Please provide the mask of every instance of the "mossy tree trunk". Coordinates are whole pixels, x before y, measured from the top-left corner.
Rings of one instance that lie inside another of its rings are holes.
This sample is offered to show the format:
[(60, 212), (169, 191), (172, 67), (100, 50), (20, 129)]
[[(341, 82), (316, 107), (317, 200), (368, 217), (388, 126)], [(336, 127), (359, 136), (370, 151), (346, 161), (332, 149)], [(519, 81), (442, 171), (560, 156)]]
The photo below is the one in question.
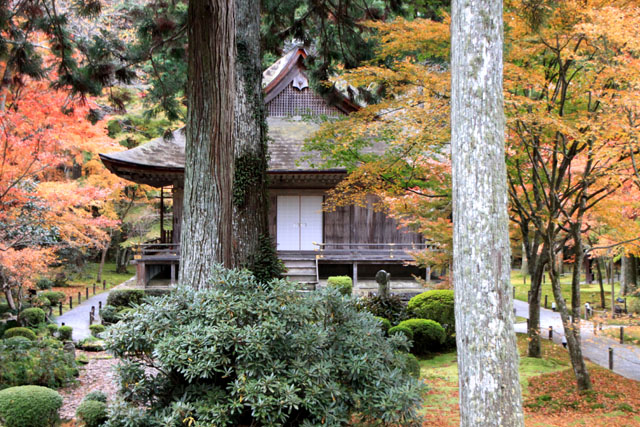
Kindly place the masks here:
[(260, 2), (249, 0), (236, 0), (236, 82), (234, 142), (235, 146), (235, 173), (233, 187), (233, 265), (237, 267), (251, 267), (260, 249), (259, 236), (268, 235), (267, 210), (268, 206), (267, 185), (266, 139), (267, 135), (262, 88), (261, 56), (260, 51)]
[(233, 230), (232, 223), (233, 209), (232, 198), (234, 167), (234, 129), (235, 111), (233, 107), (235, 100), (235, 3), (224, 0), (190, 0), (188, 14), (188, 77), (187, 90), (188, 108), (186, 128), (186, 149), (183, 218), (181, 234), (181, 250), (180, 281), (196, 288), (205, 287), (215, 262), (228, 267), (233, 266), (232, 248)]
[(519, 361), (513, 324), (514, 319), (510, 271), (510, 249), (508, 231), (506, 173), (504, 143), (504, 125), (502, 74), (503, 26), (502, 21), (502, 2), (498, 0), (456, 0), (452, 6), (451, 54), (452, 94), (451, 112), (453, 200), (453, 271), (460, 394), (461, 426), (524, 426), (518, 369)]

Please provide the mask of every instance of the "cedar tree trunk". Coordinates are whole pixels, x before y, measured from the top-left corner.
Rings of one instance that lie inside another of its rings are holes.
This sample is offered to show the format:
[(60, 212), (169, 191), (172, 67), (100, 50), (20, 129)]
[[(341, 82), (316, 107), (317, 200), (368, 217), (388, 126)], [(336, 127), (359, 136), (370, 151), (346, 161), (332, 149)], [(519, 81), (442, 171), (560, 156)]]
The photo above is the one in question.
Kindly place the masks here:
[(181, 250), (180, 281), (196, 288), (206, 286), (213, 265), (218, 263), (228, 267), (232, 267), (232, 196), (234, 153), (234, 140), (233, 136), (235, 91), (235, 9), (233, 1), (219, 0), (190, 0), (188, 14), (188, 79), (187, 88), (188, 110), (186, 128), (186, 149), (183, 218), (181, 234)]
[(502, 75), (503, 26), (502, 21), (502, 0), (454, 0), (452, 8), (452, 99), (451, 118), (452, 140), (453, 216), (454, 229), (453, 244), (453, 269), (460, 394), (461, 426), (524, 426), (518, 369), (519, 361), (513, 324), (514, 320), (512, 294), (510, 282), (510, 249), (508, 236), (507, 196), (504, 142), (504, 125)]
[(260, 44), (260, 2), (251, 0), (236, 0), (236, 54), (235, 139), (235, 173), (233, 193), (233, 266), (238, 267), (250, 267), (259, 250), (259, 236), (267, 234), (267, 211), (268, 205), (266, 172), (267, 168), (266, 155), (266, 127), (263, 101)]

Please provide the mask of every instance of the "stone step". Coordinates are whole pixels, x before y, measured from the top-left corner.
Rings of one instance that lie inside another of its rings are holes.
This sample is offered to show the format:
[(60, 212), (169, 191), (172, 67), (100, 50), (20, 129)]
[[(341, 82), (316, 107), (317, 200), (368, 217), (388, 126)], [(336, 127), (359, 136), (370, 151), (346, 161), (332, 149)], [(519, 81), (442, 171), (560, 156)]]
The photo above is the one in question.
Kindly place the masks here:
[(288, 276), (291, 275), (304, 275), (316, 277), (316, 271), (315, 266), (312, 267), (287, 267), (287, 272), (284, 274)]
[(303, 283), (316, 283), (316, 279), (315, 275), (286, 275), (285, 277), (291, 281)]
[(311, 267), (315, 268), (316, 265), (315, 260), (283, 260), (284, 263), (288, 268), (293, 267)]

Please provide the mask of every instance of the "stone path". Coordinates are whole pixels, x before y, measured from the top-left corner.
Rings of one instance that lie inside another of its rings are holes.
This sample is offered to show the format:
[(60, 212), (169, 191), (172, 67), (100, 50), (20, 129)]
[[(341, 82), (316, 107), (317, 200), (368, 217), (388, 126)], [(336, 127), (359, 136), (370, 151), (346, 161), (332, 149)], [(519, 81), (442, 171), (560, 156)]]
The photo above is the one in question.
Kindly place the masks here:
[(103, 307), (106, 305), (106, 301), (110, 291), (117, 288), (126, 287), (130, 285), (133, 278), (107, 291), (94, 296), (83, 302), (71, 310), (56, 318), (56, 323), (60, 325), (64, 324), (73, 328), (73, 340), (77, 342), (92, 335), (89, 328), (89, 318), (92, 305), (95, 307), (96, 315), (96, 321), (99, 322), (98, 309), (100, 301)]
[[(622, 344), (617, 340), (598, 334), (594, 335), (594, 324), (589, 321), (581, 320), (582, 349), (584, 356), (594, 363), (607, 368), (609, 367), (609, 348), (613, 348), (614, 362), (613, 371), (625, 377), (640, 381), (640, 347), (632, 345)], [(549, 326), (553, 326), (553, 341), (560, 345), (564, 331), (560, 314), (548, 309), (540, 308), (541, 337), (547, 339)], [(528, 303), (515, 299), (514, 304), (517, 316), (528, 318)], [(526, 323), (520, 323), (515, 325), (516, 332), (526, 333)]]

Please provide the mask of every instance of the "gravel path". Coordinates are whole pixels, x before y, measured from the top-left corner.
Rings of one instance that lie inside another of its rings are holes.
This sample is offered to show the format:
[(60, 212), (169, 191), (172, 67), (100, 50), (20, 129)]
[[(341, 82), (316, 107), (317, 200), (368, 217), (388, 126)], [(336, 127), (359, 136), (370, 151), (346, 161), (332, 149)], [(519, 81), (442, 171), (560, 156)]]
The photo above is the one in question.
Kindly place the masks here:
[(80, 373), (77, 384), (58, 390), (63, 398), (63, 406), (60, 411), (61, 419), (66, 420), (74, 418), (76, 410), (79, 405), (86, 394), (93, 391), (100, 391), (106, 394), (110, 402), (115, 398), (117, 391), (116, 377), (113, 368), (119, 361), (112, 357), (105, 352), (89, 352), (77, 351), (76, 354), (85, 354), (89, 359), (89, 364), (80, 366)]
[(73, 334), (72, 338), (76, 342), (90, 336), (91, 334), (89, 327), (89, 319), (91, 307), (95, 307), (96, 317), (96, 323), (100, 321), (98, 313), (98, 309), (100, 301), (104, 307), (108, 296), (112, 290), (132, 285), (135, 279), (133, 278), (107, 291), (99, 294), (90, 298), (71, 310), (56, 318), (56, 323), (60, 325), (64, 324), (73, 328)]
[[(598, 334), (594, 334), (594, 324), (589, 321), (581, 320), (581, 326), (582, 348), (584, 356), (594, 363), (607, 368), (609, 367), (609, 348), (613, 348), (613, 358), (614, 362), (613, 371), (625, 377), (640, 381), (640, 347), (620, 344), (617, 340)], [(549, 326), (553, 326), (553, 341), (560, 345), (564, 331), (559, 313), (548, 309), (540, 308), (541, 337), (548, 339), (548, 332)], [(517, 316), (528, 318), (528, 303), (515, 299), (514, 304)], [(516, 332), (526, 333), (526, 323), (520, 323), (515, 325)]]

